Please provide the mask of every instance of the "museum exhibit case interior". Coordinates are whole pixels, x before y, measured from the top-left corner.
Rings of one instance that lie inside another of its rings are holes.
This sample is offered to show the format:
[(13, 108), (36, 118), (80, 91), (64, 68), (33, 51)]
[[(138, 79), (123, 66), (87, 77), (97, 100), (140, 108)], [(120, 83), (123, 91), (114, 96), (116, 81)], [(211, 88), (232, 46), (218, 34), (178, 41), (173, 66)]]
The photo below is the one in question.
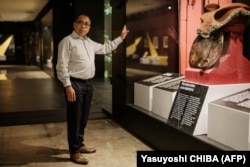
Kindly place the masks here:
[[(181, 32), (178, 28), (179, 5), (177, 1), (169, 1), (165, 5), (163, 1), (159, 6), (152, 9), (144, 9), (138, 13), (128, 12), (126, 17), (127, 25), (133, 30), (126, 40), (126, 67), (125, 65), (126, 80), (124, 88), (126, 89), (125, 97), (126, 103), (124, 112), (120, 112), (117, 120), (122, 124), (131, 132), (153, 147), (158, 150), (235, 150), (239, 149), (208, 136), (208, 132), (209, 124), (214, 121), (208, 119), (211, 102), (244, 90), (250, 87), (250, 77), (247, 71), (250, 65), (249, 59), (241, 53), (243, 49), (242, 37), (245, 25), (238, 21), (237, 27), (243, 27), (243, 29), (235, 29), (233, 21), (223, 28), (223, 36), (218, 35), (216, 46), (222, 46), (219, 50), (219, 54), (214, 61), (214, 65), (203, 68), (188, 66), (185, 70), (183, 75), (180, 74), (179, 67), (179, 51), (178, 40), (168, 32)], [(208, 43), (215, 41), (208, 39), (200, 40), (198, 35), (191, 43), (189, 54), (192, 54), (192, 46), (196, 48), (206, 42), (206, 47), (211, 49), (214, 44)], [(242, 19), (247, 19), (250, 17), (246, 15)], [(203, 6), (202, 2), (196, 2)], [(202, 42), (197, 44), (197, 40)], [(148, 1), (144, 3), (149, 3), (152, 1)]]

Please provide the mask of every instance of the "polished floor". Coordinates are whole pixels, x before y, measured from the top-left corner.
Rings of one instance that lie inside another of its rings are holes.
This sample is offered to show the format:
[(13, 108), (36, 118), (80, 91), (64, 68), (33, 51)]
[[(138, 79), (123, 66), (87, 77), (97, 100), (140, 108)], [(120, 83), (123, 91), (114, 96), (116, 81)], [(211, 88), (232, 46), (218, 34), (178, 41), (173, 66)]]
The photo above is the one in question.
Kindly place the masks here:
[[(69, 161), (69, 156), (67, 147), (65, 113), (65, 105), (61, 91), (60, 84), (42, 71), (32, 66), (0, 66), (0, 120), (0, 166), (7, 167), (67, 167), (80, 166)], [(92, 167), (136, 167), (136, 152), (139, 150), (153, 150), (124, 129), (117, 123), (109, 117), (110, 107), (110, 101), (111, 95), (109, 87), (109, 83), (103, 81), (95, 80), (95, 91), (90, 118), (86, 131), (86, 144), (97, 149), (97, 152), (93, 154), (83, 154), (90, 161), (87, 166)]]

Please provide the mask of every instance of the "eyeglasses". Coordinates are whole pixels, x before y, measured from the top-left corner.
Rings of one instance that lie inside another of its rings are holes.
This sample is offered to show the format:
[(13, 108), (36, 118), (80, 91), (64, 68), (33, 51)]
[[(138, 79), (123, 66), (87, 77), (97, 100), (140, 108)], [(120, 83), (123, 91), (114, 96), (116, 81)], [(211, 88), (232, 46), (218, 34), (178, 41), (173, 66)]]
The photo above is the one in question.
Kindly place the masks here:
[(88, 22), (76, 21), (74, 22), (78, 24), (81, 26), (83, 26), (83, 25), (87, 27), (91, 26), (92, 25)]

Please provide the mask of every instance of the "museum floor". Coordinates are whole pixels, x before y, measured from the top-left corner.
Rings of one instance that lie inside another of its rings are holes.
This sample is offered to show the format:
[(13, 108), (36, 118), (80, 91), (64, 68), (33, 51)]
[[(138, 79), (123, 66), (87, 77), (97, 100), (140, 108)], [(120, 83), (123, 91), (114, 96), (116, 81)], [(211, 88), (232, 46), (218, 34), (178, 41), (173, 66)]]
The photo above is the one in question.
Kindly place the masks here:
[[(80, 166), (69, 161), (69, 156), (67, 147), (65, 113), (65, 105), (63, 99), (63, 95), (57, 82), (44, 72), (32, 66), (0, 66), (0, 118), (0, 166), (9, 167), (61, 167), (67, 167)], [(103, 111), (103, 108), (108, 107), (109, 103), (108, 99), (110, 98), (111, 94), (107, 92), (109, 84), (105, 82), (96, 80), (95, 83), (95, 95), (93, 101), (92, 109), (89, 122), (86, 131), (86, 144), (97, 149), (96, 153), (83, 155), (91, 162), (86, 166), (93, 167), (136, 167), (136, 150), (153, 150), (124, 129), (117, 123), (110, 118), (108, 114)]]

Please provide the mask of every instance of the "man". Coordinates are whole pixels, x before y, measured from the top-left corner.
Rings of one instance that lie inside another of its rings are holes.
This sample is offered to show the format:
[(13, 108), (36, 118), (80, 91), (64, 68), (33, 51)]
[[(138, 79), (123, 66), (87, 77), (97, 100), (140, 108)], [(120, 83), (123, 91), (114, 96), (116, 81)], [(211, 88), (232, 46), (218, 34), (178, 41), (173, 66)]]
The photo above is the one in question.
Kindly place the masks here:
[(84, 133), (89, 115), (92, 98), (93, 94), (92, 79), (95, 74), (95, 66), (94, 62), (95, 58), (95, 54), (106, 54), (111, 52), (118, 47), (126, 36), (129, 31), (127, 29), (125, 25), (119, 37), (116, 38), (111, 42), (107, 44), (101, 44), (94, 41), (87, 37), (87, 33), (89, 32), (91, 26), (91, 22), (90, 18), (86, 15), (79, 15), (75, 20), (73, 24), (74, 31), (69, 35), (63, 38), (59, 44), (58, 49), (58, 58), (56, 67), (58, 78), (62, 83), (64, 87), (65, 96), (67, 105), (67, 123), (68, 141), (70, 156), (70, 160), (75, 163), (82, 164), (87, 164), (88, 160), (80, 153), (93, 153), (97, 151), (93, 148), (90, 148), (85, 145), (84, 140)]

